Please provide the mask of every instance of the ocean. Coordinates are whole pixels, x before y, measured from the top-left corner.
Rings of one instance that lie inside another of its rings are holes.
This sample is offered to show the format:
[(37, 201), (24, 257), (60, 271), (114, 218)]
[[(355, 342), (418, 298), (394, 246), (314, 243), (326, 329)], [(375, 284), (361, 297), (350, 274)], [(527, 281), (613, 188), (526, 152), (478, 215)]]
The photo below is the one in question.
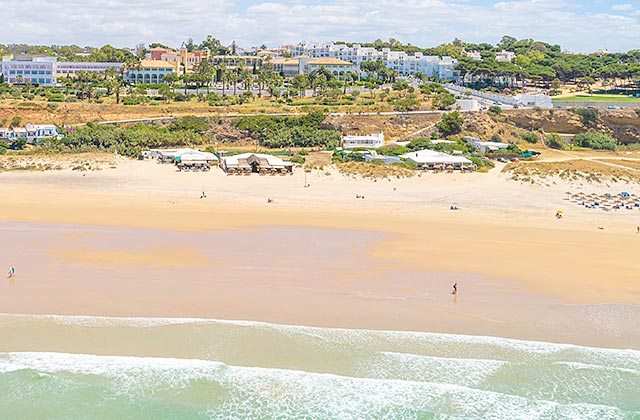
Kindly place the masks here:
[(334, 329), (270, 324), (258, 322), (167, 318), (124, 318), (0, 315), (0, 419), (288, 419), (640, 419), (640, 351), (596, 348), (499, 338), (413, 332)]

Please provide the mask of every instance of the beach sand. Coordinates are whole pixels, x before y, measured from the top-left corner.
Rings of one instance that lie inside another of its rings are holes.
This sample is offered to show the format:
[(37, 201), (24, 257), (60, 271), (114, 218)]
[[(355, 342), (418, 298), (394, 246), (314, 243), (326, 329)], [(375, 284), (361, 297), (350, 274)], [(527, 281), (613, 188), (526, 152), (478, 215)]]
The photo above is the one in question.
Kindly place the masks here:
[[(576, 187), (559, 181), (548, 188), (511, 182), (499, 174), (428, 174), (410, 179), (373, 181), (345, 177), (334, 172), (316, 171), (307, 175), (308, 189), (302, 171), (286, 177), (228, 177), (217, 171), (209, 173), (176, 173), (171, 166), (119, 159), (117, 168), (91, 172), (68, 171), (0, 173), (0, 193), (5, 198), (1, 212), (3, 240), (0, 246), (0, 266), (16, 265), (16, 281), (0, 284), (0, 313), (194, 317), (251, 320), (313, 326), (425, 331), (498, 336), (609, 347), (640, 348), (640, 286), (638, 282), (640, 238), (634, 231), (640, 223), (640, 211), (607, 213), (581, 208), (564, 200), (565, 191), (614, 192), (621, 190), (638, 193), (636, 185)], [(458, 282), (460, 293), (456, 298), (449, 294), (453, 283)], [(556, 221), (555, 210), (564, 208), (567, 217)], [(454, 201), (461, 210), (447, 210)]]

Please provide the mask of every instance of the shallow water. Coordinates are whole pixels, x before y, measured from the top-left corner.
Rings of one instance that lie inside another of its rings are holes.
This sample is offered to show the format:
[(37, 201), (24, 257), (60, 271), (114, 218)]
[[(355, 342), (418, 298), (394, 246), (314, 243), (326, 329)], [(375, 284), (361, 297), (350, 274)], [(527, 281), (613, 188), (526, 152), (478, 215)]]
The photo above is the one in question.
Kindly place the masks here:
[(640, 419), (640, 351), (603, 349), (498, 338), (425, 333), (315, 328), (240, 321), (175, 319), (30, 316), (1, 315), (0, 331), (41, 332), (58, 338), (42, 344), (35, 338), (13, 345), (3, 342), (0, 355), (0, 418), (172, 418), (189, 419), (212, 418), (451, 418), (505, 419), (532, 418)]

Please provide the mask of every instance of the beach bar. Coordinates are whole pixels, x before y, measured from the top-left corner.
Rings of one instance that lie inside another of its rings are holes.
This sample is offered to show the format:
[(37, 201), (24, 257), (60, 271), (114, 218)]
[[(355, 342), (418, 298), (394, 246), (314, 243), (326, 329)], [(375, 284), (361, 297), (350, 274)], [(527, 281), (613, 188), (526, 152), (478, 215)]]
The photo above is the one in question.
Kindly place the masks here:
[(290, 174), (294, 171), (292, 163), (284, 160), (276, 156), (266, 154), (250, 153), (236, 155), (223, 157), (221, 164), (222, 169), (228, 174), (243, 174), (248, 175), (254, 173), (275, 175), (276, 174)]
[(446, 171), (451, 171), (455, 170), (464, 171), (473, 171), (477, 168), (474, 163), (468, 159), (462, 156), (456, 156), (427, 149), (408, 153), (401, 156), (403, 158), (416, 164), (419, 169), (423, 170)]

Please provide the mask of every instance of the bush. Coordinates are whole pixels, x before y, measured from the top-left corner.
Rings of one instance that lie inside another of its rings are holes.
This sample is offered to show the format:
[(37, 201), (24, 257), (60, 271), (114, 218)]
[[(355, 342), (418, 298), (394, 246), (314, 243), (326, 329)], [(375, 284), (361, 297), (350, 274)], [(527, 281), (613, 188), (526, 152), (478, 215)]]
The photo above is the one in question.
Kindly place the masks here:
[(207, 119), (203, 117), (186, 116), (175, 119), (170, 123), (168, 127), (169, 131), (189, 130), (198, 133), (204, 133), (209, 129), (209, 125)]
[(438, 93), (432, 101), (433, 108), (440, 110), (449, 110), (452, 105), (456, 103), (456, 99), (452, 94), (448, 93)]
[(531, 143), (533, 144), (538, 143), (540, 139), (539, 135), (535, 132), (527, 132), (522, 135), (523, 140), (528, 141), (526, 142)]
[(403, 154), (407, 152), (407, 148), (403, 146), (396, 144), (388, 144), (378, 148), (377, 151), (380, 154), (388, 156), (398, 156)]
[(47, 101), (50, 102), (64, 102), (65, 98), (65, 96), (61, 93), (55, 93), (57, 94), (52, 94), (48, 96)]
[(489, 106), (488, 113), (489, 113), (493, 115), (499, 115), (502, 113), (502, 109), (500, 106), (494, 105), (490, 107)]
[(409, 86), (408, 82), (404, 81), (400, 81), (393, 83), (392, 88), (395, 91), (400, 91), (405, 90), (409, 88)]
[(546, 142), (548, 146), (549, 147), (555, 149), (563, 150), (566, 148), (566, 144), (563, 140), (561, 136), (555, 133), (552, 133), (547, 136)]
[(609, 135), (604, 133), (592, 132), (585, 133), (576, 135), (573, 139), (573, 143), (583, 147), (594, 149), (605, 150), (615, 150), (618, 144), (617, 140)]
[(407, 98), (400, 99), (393, 101), (394, 109), (399, 112), (404, 112), (416, 110), (419, 108), (419, 102), (416, 98), (405, 97)]
[(290, 160), (292, 163), (301, 165), (305, 163), (306, 159), (303, 155), (299, 154), (295, 154), (297, 155), (292, 156)]
[(273, 148), (300, 147), (334, 147), (339, 144), (340, 136), (338, 132), (332, 129), (323, 128), (322, 124), (325, 118), (325, 113), (318, 111), (314, 111), (304, 116), (300, 117), (266, 116), (250, 117), (244, 117), (239, 119), (236, 125), (239, 129), (247, 131), (253, 135), (257, 136), (263, 146)]
[(21, 121), (21, 117), (17, 116), (14, 116), (11, 121), (10, 126), (11, 127), (17, 127), (20, 125)]
[(204, 136), (189, 130), (170, 131), (166, 128), (137, 124), (133, 126), (122, 127), (89, 124), (85, 127), (75, 130), (62, 139), (50, 139), (43, 145), (54, 150), (98, 150), (118, 153), (126, 156), (137, 157), (142, 150), (153, 148), (205, 144), (208, 139)]
[(23, 150), (26, 144), (26, 139), (22, 138), (18, 138), (11, 143), (9, 147), (13, 150)]
[(449, 136), (460, 133), (462, 130), (462, 125), (464, 121), (464, 118), (459, 112), (455, 111), (454, 112), (443, 114), (441, 119), (436, 125), (439, 131), (445, 136)]
[(49, 103), (51, 104), (47, 104), (47, 109), (50, 111), (56, 111), (54, 110), (58, 109), (58, 105), (55, 103)]
[(140, 103), (140, 102), (139, 98), (131, 96), (128, 96), (124, 98), (122, 102), (124, 106), (139, 105)]
[(598, 110), (590, 108), (578, 108), (574, 110), (581, 118), (583, 124), (587, 127), (596, 127), (599, 117)]
[(443, 93), (448, 93), (448, 91), (442, 86), (436, 83), (427, 83), (420, 86), (420, 90), (423, 94), (428, 95)]

